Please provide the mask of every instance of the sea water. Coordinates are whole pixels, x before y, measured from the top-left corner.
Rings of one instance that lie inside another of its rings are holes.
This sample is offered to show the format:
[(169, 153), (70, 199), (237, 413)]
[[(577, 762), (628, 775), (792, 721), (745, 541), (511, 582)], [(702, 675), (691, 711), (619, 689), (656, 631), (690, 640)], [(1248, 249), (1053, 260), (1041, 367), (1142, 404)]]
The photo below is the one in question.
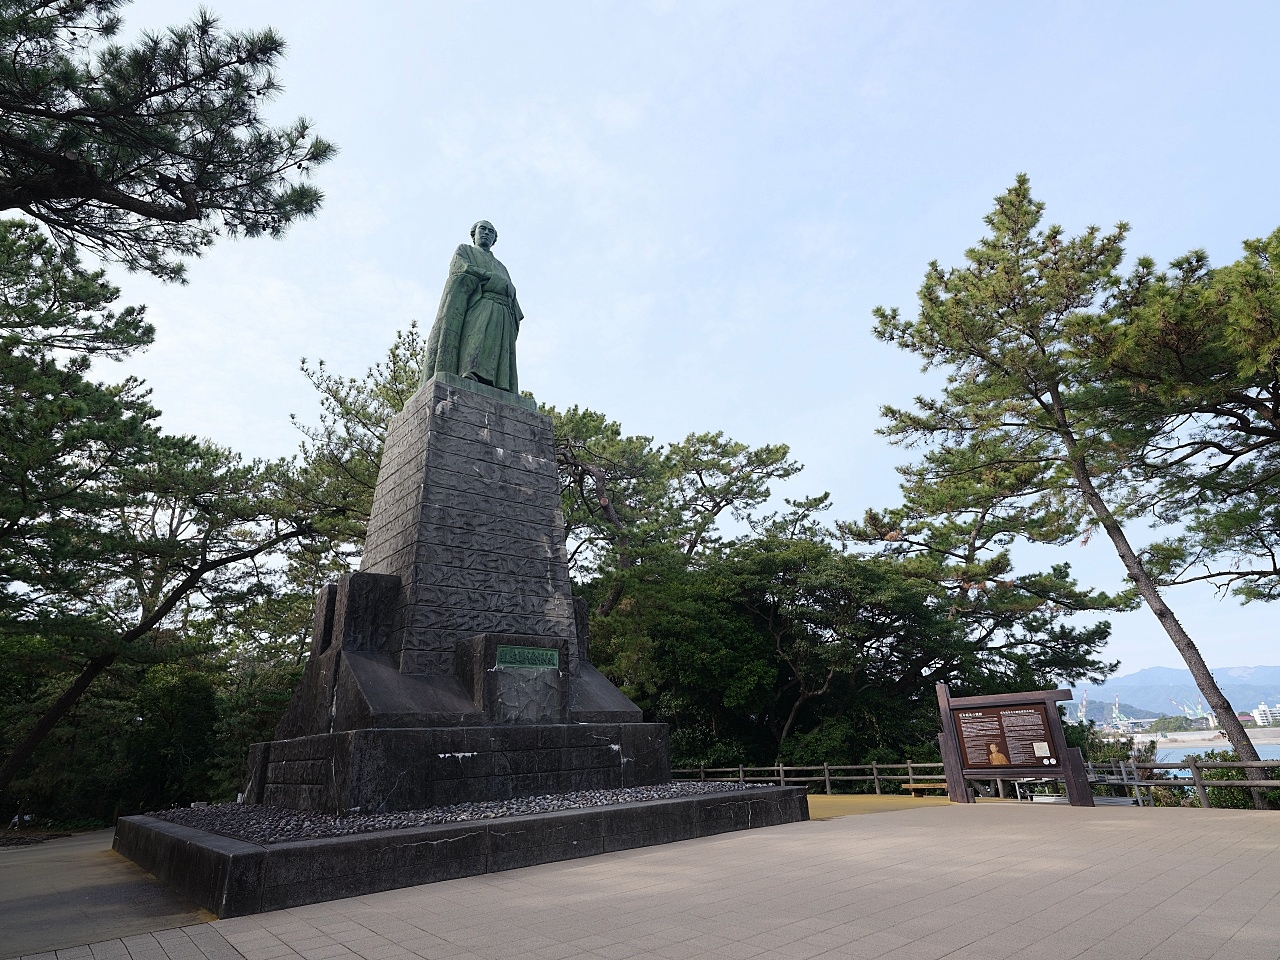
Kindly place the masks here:
[[(1179, 744), (1166, 744), (1158, 741), (1156, 751), (1156, 762), (1171, 763), (1183, 762), (1189, 754), (1202, 754), (1210, 750), (1232, 750), (1230, 743), (1224, 739), (1207, 743)], [(1260, 758), (1264, 760), (1280, 759), (1280, 743), (1258, 743), (1255, 747)]]

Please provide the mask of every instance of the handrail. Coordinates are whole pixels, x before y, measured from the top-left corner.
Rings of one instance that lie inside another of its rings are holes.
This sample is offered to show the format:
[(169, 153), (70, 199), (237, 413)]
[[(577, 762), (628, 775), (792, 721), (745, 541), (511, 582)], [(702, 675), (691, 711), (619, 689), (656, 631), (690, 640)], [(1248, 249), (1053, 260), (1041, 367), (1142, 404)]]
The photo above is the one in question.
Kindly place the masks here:
[[(884, 763), (855, 765), (831, 765), (781, 766), (786, 772), (807, 770), (820, 771), (828, 768), (832, 770), (872, 770), (874, 766), (883, 769), (898, 768), (902, 769), (917, 768), (943, 768), (942, 762), (913, 762), (909, 763), (891, 764)], [(678, 768), (672, 773), (731, 773), (736, 774), (740, 771), (766, 771), (775, 772), (779, 769), (778, 765), (762, 766), (702, 767)]]
[[(679, 768), (672, 770), (673, 779), (721, 779), (757, 782), (761, 781), (785, 785), (790, 782), (799, 785), (819, 781), (824, 783), (826, 793), (832, 793), (832, 784), (839, 782), (872, 782), (876, 793), (880, 795), (882, 781), (902, 783), (909, 786), (935, 787), (942, 782), (942, 762), (907, 762), (897, 764), (823, 765), (791, 766), (779, 764), (768, 766), (756, 766)], [(841, 773), (841, 771), (871, 771), (865, 775)], [(904, 775), (883, 772), (895, 769), (906, 770)]]
[[(1130, 760), (1092, 761), (1086, 765), (1090, 782), (1099, 785), (1132, 787), (1138, 802), (1142, 806), (1141, 790), (1145, 788), (1154, 807), (1154, 788), (1196, 789), (1202, 808), (1210, 807), (1208, 790), (1214, 788), (1280, 788), (1280, 779), (1266, 779), (1266, 772), (1280, 769), (1280, 761), (1204, 761), (1188, 760), (1181, 763), (1147, 763)], [(941, 762), (902, 762), (841, 765), (789, 765), (679, 768), (672, 771), (673, 779), (715, 779), (802, 785), (822, 781), (826, 793), (831, 794), (835, 783), (873, 783), (876, 794), (880, 794), (884, 783), (899, 783), (907, 787), (936, 788), (942, 785), (943, 766)], [(1261, 769), (1263, 776), (1258, 778), (1217, 780), (1201, 776), (1202, 771), (1239, 769), (1249, 775)], [(1139, 771), (1160, 771), (1189, 769), (1191, 776), (1160, 779), (1140, 776)], [(990, 780), (1036, 780), (1032, 777), (998, 777), (993, 769)], [(906, 773), (889, 773), (901, 769)]]
[[(1270, 767), (1280, 767), (1280, 760), (1261, 760), (1257, 761), (1195, 761), (1196, 766), (1202, 769), (1225, 768)], [(1141, 769), (1170, 769), (1189, 768), (1190, 762), (1184, 763), (1157, 763), (1137, 762), (1137, 766)]]
[[(1280, 780), (1266, 778), (1266, 773), (1280, 768), (1280, 762), (1263, 760), (1253, 761), (1203, 761), (1190, 758), (1181, 763), (1143, 762), (1118, 760), (1091, 762), (1087, 765), (1091, 782), (1108, 785), (1131, 785), (1140, 802), (1141, 788), (1145, 786), (1154, 807), (1154, 790), (1158, 787), (1169, 789), (1194, 789), (1202, 808), (1208, 809), (1211, 805), (1208, 790), (1212, 788), (1231, 788), (1256, 789), (1280, 787)], [(1248, 776), (1244, 779), (1214, 779), (1202, 777), (1202, 770), (1241, 770), (1247, 774), (1260, 769), (1264, 772), (1262, 777)], [(1160, 778), (1150, 777), (1143, 779), (1137, 773), (1141, 770), (1149, 771), (1190, 770), (1190, 777)], [(1132, 770), (1132, 778), (1126, 774), (1125, 766)], [(1115, 773), (1118, 764), (1120, 773), (1118, 779)]]

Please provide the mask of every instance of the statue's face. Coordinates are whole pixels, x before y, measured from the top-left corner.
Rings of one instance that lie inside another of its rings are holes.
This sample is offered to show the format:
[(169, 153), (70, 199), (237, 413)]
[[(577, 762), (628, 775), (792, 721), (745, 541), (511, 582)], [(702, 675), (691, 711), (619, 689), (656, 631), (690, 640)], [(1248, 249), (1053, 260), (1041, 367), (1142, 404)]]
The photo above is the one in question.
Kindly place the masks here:
[(476, 225), (475, 230), (474, 241), (475, 245), (487, 250), (492, 247), (496, 241), (497, 237), (496, 229), (489, 223), (485, 221), (481, 221)]

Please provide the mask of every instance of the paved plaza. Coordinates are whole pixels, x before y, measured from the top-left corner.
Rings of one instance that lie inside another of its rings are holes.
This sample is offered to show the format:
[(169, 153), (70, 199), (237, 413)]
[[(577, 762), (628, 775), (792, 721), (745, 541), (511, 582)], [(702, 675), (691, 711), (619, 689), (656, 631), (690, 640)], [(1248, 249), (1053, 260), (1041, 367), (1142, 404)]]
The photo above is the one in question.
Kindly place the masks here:
[(188, 925), (215, 918), (211, 914), (166, 890), (141, 868), (110, 850), (112, 830), (103, 830), (29, 846), (0, 848), (0, 958), (54, 946), (70, 946)]
[[(1275, 960), (1280, 957), (1280, 815), (1247, 811), (1055, 806), (1007, 803), (952, 805), (926, 803), (867, 816), (841, 816), (463, 879), (43, 953), (39, 960), (439, 960), (613, 958), (869, 958), (970, 960), (1104, 958)], [(815, 797), (814, 817), (842, 812), (838, 803)]]

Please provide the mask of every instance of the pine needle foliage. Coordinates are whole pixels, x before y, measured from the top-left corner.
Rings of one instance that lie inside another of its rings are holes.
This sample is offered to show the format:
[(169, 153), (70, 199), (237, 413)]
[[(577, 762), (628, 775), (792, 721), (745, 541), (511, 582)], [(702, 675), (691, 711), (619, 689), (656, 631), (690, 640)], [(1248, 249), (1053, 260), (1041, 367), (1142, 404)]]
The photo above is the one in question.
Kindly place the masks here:
[(262, 110), (281, 90), (276, 71), (286, 45), (275, 31), (226, 32), (211, 13), (201, 10), (190, 23), (141, 36), (130, 46), (119, 42), (122, 0), (0, 0), (0, 210), (18, 210), (44, 224), (60, 242), (81, 245), (101, 256), (173, 281), (183, 278), (183, 259), (198, 254), (220, 235), (280, 237), (295, 220), (315, 214), (323, 196), (308, 180), (312, 169), (331, 158), (336, 148), (315, 134), (306, 118), (278, 128), (267, 124)]

